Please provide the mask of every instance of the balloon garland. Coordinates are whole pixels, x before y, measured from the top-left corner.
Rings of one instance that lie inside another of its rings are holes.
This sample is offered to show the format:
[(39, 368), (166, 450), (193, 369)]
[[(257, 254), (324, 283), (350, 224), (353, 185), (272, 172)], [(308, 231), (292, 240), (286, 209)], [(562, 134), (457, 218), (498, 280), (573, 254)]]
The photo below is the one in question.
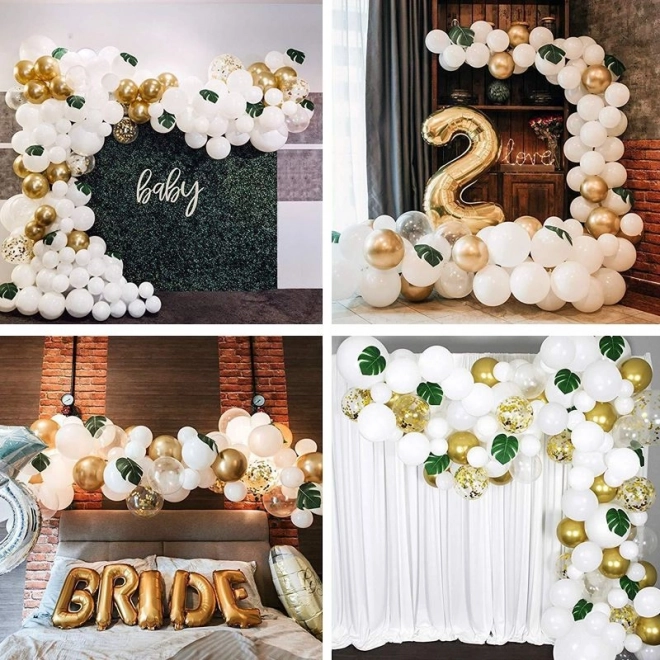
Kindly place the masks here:
[(620, 273), (631, 268), (637, 259), (635, 245), (641, 240), (644, 225), (640, 216), (632, 212), (633, 192), (625, 188), (628, 173), (619, 161), (625, 152), (621, 137), (629, 123), (621, 108), (629, 101), (630, 90), (619, 80), (626, 67), (588, 36), (557, 38), (545, 27), (528, 28), (519, 24), (511, 26), (508, 33), (479, 20), (467, 28), (456, 25), (448, 33), (434, 29), (425, 38), (428, 49), (439, 56), (441, 68), (454, 72), (466, 63), (476, 69), (487, 66), (491, 75), (501, 80), (535, 67), (551, 84), (561, 86), (567, 99), (577, 109), (567, 119), (566, 127), (571, 136), (563, 146), (566, 159), (578, 165), (569, 171), (565, 180), (570, 189), (581, 194), (570, 203), (571, 218), (549, 217), (543, 221), (526, 215), (505, 223), (502, 208), (495, 204), (465, 204), (460, 199), (460, 190), (496, 161), (500, 142), (488, 118), (474, 108), (455, 106), (436, 111), (424, 122), (423, 137), (434, 146), (446, 144), (458, 134), (467, 135), (471, 147), (463, 155), (441, 168), (428, 182), (424, 201), (424, 213), (412, 210), (395, 219), (386, 215), (349, 227), (340, 234), (334, 232), (333, 299), (342, 300), (359, 294), (369, 306), (388, 307), (401, 295), (410, 302), (424, 301), (435, 291), (443, 298), (462, 298), (471, 294), (485, 306), (500, 306), (511, 297), (547, 311), (557, 311), (567, 303), (586, 313), (620, 302), (627, 287)]
[(77, 319), (91, 314), (97, 322), (130, 314), (137, 318), (160, 310), (161, 302), (149, 281), (138, 285), (123, 278), (123, 261), (114, 255), (100, 236), (88, 236), (96, 217), (89, 204), (93, 193), (83, 177), (95, 167), (95, 157), (111, 134), (122, 145), (135, 141), (141, 126), (147, 124), (158, 133), (168, 133), (177, 127), (184, 132), (187, 145), (194, 149), (204, 148), (211, 159), (225, 159), (234, 147), (249, 143), (262, 152), (274, 152), (286, 144), (289, 133), (303, 132), (310, 123), (315, 105), (308, 98), (309, 87), (293, 66), (304, 62), (305, 54), (292, 48), (285, 53), (270, 51), (263, 60), (245, 67), (235, 55), (222, 55), (212, 60), (207, 81), (192, 77), (180, 82), (173, 73), (153, 74), (140, 67), (136, 56), (108, 46), (97, 53), (91, 50), (68, 51), (41, 35), (23, 41), (13, 75), (20, 86), (9, 90), (5, 98), (21, 128), (12, 138), (12, 147), (18, 154), (12, 168), (22, 182), (22, 193), (10, 198), (0, 210), (0, 221), (10, 234), (2, 244), (2, 257), (14, 267), (10, 282), (0, 285), (0, 311), (18, 310), (23, 315), (39, 314), (49, 321), (58, 318), (66, 311)]
[(27, 485), (39, 502), (45, 518), (68, 507), (74, 499), (73, 484), (88, 492), (101, 491), (105, 497), (114, 501), (125, 500), (129, 510), (137, 516), (152, 517), (161, 510), (165, 502), (181, 502), (196, 488), (210, 488), (232, 502), (242, 501), (250, 494), (261, 499), (266, 511), (275, 517), (288, 518), (298, 527), (305, 528), (313, 523), (313, 514), (322, 515), (322, 455), (312, 439), (300, 439), (292, 448), (293, 436), (288, 426), (273, 422), (265, 412), (250, 413), (238, 408), (230, 408), (219, 418), (218, 430), (204, 435), (188, 425), (181, 428), (176, 437), (168, 435), (155, 436), (147, 426), (134, 426), (123, 429), (104, 416), (92, 416), (83, 423), (79, 417), (58, 415), (48, 419), (37, 419), (30, 428), (49, 446), (20, 471), (17, 479)]
[(659, 544), (655, 532), (645, 526), (657, 493), (653, 484), (640, 473), (645, 461), (643, 448), (660, 442), (660, 392), (649, 390), (654, 372), (646, 359), (633, 356), (624, 337), (549, 337), (543, 341), (539, 354), (532, 362), (525, 360), (499, 361), (487, 355), (477, 359), (470, 369), (455, 366), (452, 354), (442, 346), (431, 346), (418, 356), (403, 348), (391, 353), (374, 337), (350, 337), (341, 344), (336, 355), (337, 368), (350, 387), (341, 401), (342, 412), (357, 423), (361, 437), (370, 442), (397, 442), (397, 455), (406, 465), (417, 465), (426, 483), (441, 490), (453, 489), (470, 501), (483, 496), (491, 485), (502, 486), (513, 480), (529, 484), (542, 474), (541, 452), (569, 468), (561, 504), (564, 516), (557, 528), (557, 538), (566, 549), (559, 559), (560, 578), (550, 589), (550, 606), (544, 613), (541, 627), (555, 641), (554, 660), (586, 659), (613, 660), (620, 652), (645, 653), (641, 657), (658, 657), (654, 648), (660, 645), (660, 589), (655, 587), (656, 569), (646, 560)]

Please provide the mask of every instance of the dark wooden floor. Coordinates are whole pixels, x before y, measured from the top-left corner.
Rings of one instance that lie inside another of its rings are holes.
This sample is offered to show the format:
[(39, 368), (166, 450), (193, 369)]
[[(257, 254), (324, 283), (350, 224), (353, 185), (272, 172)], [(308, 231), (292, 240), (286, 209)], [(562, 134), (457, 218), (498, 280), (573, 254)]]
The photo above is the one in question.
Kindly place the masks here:
[(410, 642), (399, 644), (388, 644), (370, 651), (360, 651), (351, 646), (344, 649), (334, 650), (332, 656), (334, 660), (366, 660), (370, 658), (377, 658), (381, 660), (407, 660), (411, 658), (418, 660), (436, 660), (440, 658), (444, 660), (552, 660), (552, 646), (536, 646), (528, 644), (510, 644), (499, 646), (465, 644), (460, 642)]

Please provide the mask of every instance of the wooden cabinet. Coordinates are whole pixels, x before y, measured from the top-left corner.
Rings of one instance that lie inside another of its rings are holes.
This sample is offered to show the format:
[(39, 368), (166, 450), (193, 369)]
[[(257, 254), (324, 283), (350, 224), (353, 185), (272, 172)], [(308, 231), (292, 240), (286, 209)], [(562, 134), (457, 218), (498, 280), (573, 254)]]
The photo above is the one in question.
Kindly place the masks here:
[(502, 199), (504, 203), (505, 215), (506, 219), (514, 219), (523, 215), (531, 215), (542, 221), (553, 214), (563, 218), (565, 182), (564, 173), (515, 173), (503, 172), (502, 177)]

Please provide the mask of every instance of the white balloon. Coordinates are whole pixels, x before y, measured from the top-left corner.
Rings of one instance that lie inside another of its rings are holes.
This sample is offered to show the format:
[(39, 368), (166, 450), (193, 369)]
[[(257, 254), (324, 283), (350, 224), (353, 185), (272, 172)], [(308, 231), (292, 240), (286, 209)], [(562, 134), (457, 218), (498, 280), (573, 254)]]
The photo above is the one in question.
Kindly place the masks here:
[(384, 270), (369, 267), (362, 271), (361, 280), (359, 286), (359, 290), (360, 294), (366, 303), (374, 307), (386, 307), (392, 304), (399, 296), (401, 289), (401, 279), (396, 269)]
[(590, 280), (587, 268), (580, 263), (573, 261), (567, 261), (556, 266), (550, 278), (551, 286), (555, 294), (560, 298), (569, 302), (573, 302), (585, 297), (589, 291)]
[(508, 49), (510, 42), (508, 33), (501, 29), (494, 29), (487, 34), (486, 43), (493, 53), (502, 52)]
[(514, 267), (519, 265), (526, 259), (529, 254), (531, 246), (531, 240), (526, 230), (521, 226), (512, 222), (506, 222), (496, 226), (489, 232), (485, 241), (488, 247), (491, 261), (497, 265), (507, 267)]
[(576, 546), (572, 553), (571, 560), (574, 566), (584, 573), (594, 571), (599, 568), (603, 558), (603, 553), (601, 548), (595, 543), (591, 541), (587, 541)]
[(510, 286), (512, 295), (518, 300), (526, 304), (535, 304), (540, 302), (547, 296), (550, 289), (550, 277), (548, 273), (540, 264), (529, 261), (521, 264), (515, 267), (511, 273), (510, 278)]
[(614, 400), (619, 394), (622, 377), (615, 363), (608, 360), (601, 360), (590, 365), (585, 369), (582, 378), (582, 387), (587, 394), (598, 402), (609, 402)]
[(367, 349), (373, 353), (377, 352), (387, 362), (389, 354), (383, 343), (373, 337), (363, 337), (356, 336), (345, 339), (337, 350), (336, 357), (337, 368), (350, 387), (368, 388), (378, 382), (384, 381), (384, 372), (373, 375), (363, 374), (360, 368), (359, 359), (361, 354)]
[(413, 432), (405, 434), (397, 443), (397, 455), (402, 462), (407, 465), (420, 465), (428, 458), (430, 451), (430, 444), (428, 438), (422, 433)]
[(396, 429), (396, 419), (394, 414), (390, 408), (383, 404), (372, 403), (365, 406), (359, 414), (357, 420), (359, 433), (367, 440), (374, 442), (379, 442), (384, 441), (390, 438)]
[(636, 611), (640, 616), (649, 618), (657, 616), (660, 612), (660, 589), (653, 587), (645, 587), (638, 592), (633, 601), (634, 607)]
[(385, 382), (393, 391), (400, 394), (409, 393), (415, 391), (421, 380), (420, 370), (416, 361), (407, 359), (398, 359), (390, 362), (385, 371)]
[(474, 385), (474, 379), (471, 373), (468, 369), (460, 367), (453, 370), (448, 377), (441, 381), (441, 385), (446, 398), (452, 400), (460, 400), (469, 395)]
[(568, 414), (565, 407), (558, 403), (548, 403), (542, 407), (538, 414), (537, 419), (539, 427), (546, 435), (556, 435), (566, 429), (568, 418)]
[(508, 300), (511, 294), (510, 281), (510, 277), (507, 271), (496, 265), (491, 264), (484, 268), (475, 275), (473, 282), (473, 291), (476, 298), (482, 303), (488, 306), (497, 306), (501, 305)]
[(562, 496), (562, 509), (566, 516), (577, 521), (586, 521), (597, 509), (599, 505), (596, 494), (589, 490), (581, 490), (567, 489)]
[(442, 346), (431, 346), (423, 351), (418, 360), (420, 373), (423, 378), (428, 381), (438, 383), (442, 381), (450, 375), (453, 369), (454, 363), (452, 353)]
[(525, 44), (519, 44), (513, 49), (512, 54), (513, 59), (516, 65), (523, 68), (528, 68), (534, 64), (536, 56), (536, 51), (534, 47), (527, 43)]

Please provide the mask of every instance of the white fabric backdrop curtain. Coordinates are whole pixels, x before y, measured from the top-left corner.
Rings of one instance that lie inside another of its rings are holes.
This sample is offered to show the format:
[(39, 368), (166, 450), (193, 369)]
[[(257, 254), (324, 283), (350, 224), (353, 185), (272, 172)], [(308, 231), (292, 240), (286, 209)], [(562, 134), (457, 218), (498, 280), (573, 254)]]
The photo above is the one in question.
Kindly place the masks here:
[[(388, 642), (458, 640), (468, 643), (504, 644), (508, 642), (549, 643), (539, 626), (550, 586), (557, 578), (556, 563), (561, 547), (554, 532), (561, 517), (561, 495), (564, 489), (564, 469), (543, 455), (543, 475), (532, 485), (512, 483), (504, 487), (491, 486), (480, 500), (469, 502), (453, 491), (442, 492), (425, 484), (419, 467), (407, 467), (397, 458), (395, 443), (371, 443), (360, 438), (356, 424), (343, 416), (339, 403), (348, 386), (334, 367), (333, 428), (334, 516), (333, 539), (333, 646), (338, 649), (352, 644), (365, 651)], [(481, 354), (454, 355), (456, 366), (470, 367)], [(494, 355), (498, 359), (531, 358), (526, 355)]]
[(369, 0), (332, 0), (332, 55), (333, 59), (332, 74), (331, 107), (333, 138), (333, 229), (340, 231), (349, 225), (368, 219), (368, 203), (366, 151), (365, 85), (366, 65), (366, 46)]

